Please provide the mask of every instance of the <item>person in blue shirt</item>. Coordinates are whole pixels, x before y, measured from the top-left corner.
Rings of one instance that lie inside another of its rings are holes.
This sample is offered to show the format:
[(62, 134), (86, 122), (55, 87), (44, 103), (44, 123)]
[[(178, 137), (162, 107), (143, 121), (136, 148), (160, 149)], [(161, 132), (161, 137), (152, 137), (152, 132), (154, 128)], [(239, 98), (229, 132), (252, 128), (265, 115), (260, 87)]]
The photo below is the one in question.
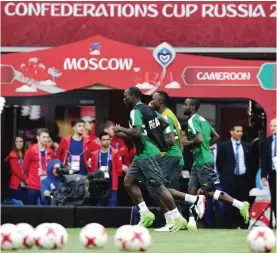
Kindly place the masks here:
[(85, 128), (85, 122), (82, 120), (72, 121), (72, 127), (74, 132), (72, 136), (67, 136), (63, 137), (61, 141), (58, 149), (56, 154), (57, 158), (65, 164), (65, 166), (70, 168), (74, 174), (87, 175), (88, 171), (87, 162), (89, 158), (90, 153), (98, 148), (98, 145), (91, 143), (88, 137), (83, 136)]
[(42, 205), (51, 205), (51, 194), (60, 186), (61, 182), (60, 178), (58, 177), (57, 170), (64, 167), (63, 163), (60, 161), (56, 159), (54, 159), (50, 161), (47, 167), (47, 177), (41, 181), (40, 190), (41, 195), (41, 199)]
[(99, 206), (117, 206), (118, 177), (122, 174), (122, 159), (119, 152), (111, 146), (111, 137), (108, 133), (102, 132), (99, 137), (101, 144), (101, 148), (91, 153), (91, 164), (90, 168), (91, 172), (102, 171), (106, 179), (110, 181), (111, 196), (109, 198), (101, 199), (98, 203)]

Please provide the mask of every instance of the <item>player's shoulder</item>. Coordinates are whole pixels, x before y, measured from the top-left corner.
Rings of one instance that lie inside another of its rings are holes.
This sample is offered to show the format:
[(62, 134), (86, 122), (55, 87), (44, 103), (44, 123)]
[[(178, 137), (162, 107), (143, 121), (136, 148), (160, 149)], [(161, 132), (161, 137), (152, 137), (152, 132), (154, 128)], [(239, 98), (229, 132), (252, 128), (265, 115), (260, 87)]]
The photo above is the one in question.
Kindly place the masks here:
[(173, 119), (168, 115), (162, 115), (162, 117), (163, 117), (170, 123), (174, 122), (173, 121)]
[(188, 120), (188, 124), (189, 126), (194, 125), (192, 124), (199, 121), (199, 115), (197, 114), (195, 114), (191, 116)]
[(135, 108), (133, 108), (130, 112), (130, 116), (135, 115), (140, 115), (141, 113), (139, 109)]
[(190, 128), (193, 124), (193, 118), (192, 117), (188, 119), (188, 128)]
[(207, 121), (203, 116), (197, 113), (195, 113), (192, 118), (194, 119), (192, 120), (199, 121), (203, 121), (201, 122)]

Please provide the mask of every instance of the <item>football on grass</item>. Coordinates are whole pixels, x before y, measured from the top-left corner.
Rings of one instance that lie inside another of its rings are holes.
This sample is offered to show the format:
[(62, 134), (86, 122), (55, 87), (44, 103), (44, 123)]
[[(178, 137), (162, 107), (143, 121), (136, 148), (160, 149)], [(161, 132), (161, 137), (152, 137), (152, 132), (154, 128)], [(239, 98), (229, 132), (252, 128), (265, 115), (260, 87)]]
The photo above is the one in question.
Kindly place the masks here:
[(82, 229), (79, 236), (80, 242), (87, 248), (100, 248), (104, 247), (107, 243), (108, 239), (108, 235), (106, 230), (105, 227), (100, 224), (96, 223), (91, 223), (82, 228)]
[(257, 253), (269, 252), (274, 248), (275, 248), (276, 239), (275, 235), (271, 229), (267, 227), (254, 227), (249, 233), (247, 239), (248, 247), (252, 252)]
[(151, 244), (151, 236), (149, 232), (146, 228), (138, 226), (124, 225), (118, 229), (115, 235), (114, 240), (115, 247), (120, 250), (131, 251), (145, 251)]

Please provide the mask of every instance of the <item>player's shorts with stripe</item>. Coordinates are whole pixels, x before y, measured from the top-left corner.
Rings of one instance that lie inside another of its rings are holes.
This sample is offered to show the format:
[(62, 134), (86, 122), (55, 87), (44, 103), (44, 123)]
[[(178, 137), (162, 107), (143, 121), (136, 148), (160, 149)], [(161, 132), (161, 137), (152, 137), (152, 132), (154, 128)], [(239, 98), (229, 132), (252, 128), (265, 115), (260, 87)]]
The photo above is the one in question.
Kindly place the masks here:
[(218, 176), (214, 170), (214, 164), (213, 162), (211, 163), (207, 163), (199, 166), (193, 167), (192, 167), (189, 180), (188, 187), (194, 187), (199, 188), (200, 186), (203, 190), (210, 191), (214, 191), (215, 189), (214, 184), (219, 184), (220, 182)]
[(162, 171), (160, 165), (161, 155), (159, 154), (145, 159), (133, 160), (126, 174), (126, 176), (134, 178), (138, 181), (141, 181), (147, 185), (152, 185), (155, 187), (159, 186), (163, 184), (163, 176)]

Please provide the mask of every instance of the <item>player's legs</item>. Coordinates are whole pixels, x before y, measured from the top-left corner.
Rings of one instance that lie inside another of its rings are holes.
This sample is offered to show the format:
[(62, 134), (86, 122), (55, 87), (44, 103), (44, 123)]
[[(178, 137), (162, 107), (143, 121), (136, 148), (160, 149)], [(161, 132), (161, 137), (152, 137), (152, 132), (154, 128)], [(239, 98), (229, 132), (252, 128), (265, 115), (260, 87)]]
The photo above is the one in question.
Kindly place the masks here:
[(166, 221), (166, 225), (163, 227), (159, 229), (155, 229), (155, 231), (164, 232), (169, 232), (171, 227), (173, 226), (175, 222), (170, 210), (163, 202), (160, 197), (155, 188), (150, 184), (146, 184), (147, 189), (152, 198), (154, 199), (160, 208), (161, 211), (164, 215)]
[[(196, 204), (190, 206), (190, 217), (189, 221), (188, 228), (193, 230), (197, 229), (196, 222), (196, 221), (199, 217), (201, 219), (203, 216), (205, 212), (205, 197), (202, 195), (201, 195)], [(192, 167), (191, 169), (190, 176), (188, 184), (188, 193), (195, 196), (196, 195), (200, 185), (198, 176), (198, 172), (196, 167)]]
[(154, 192), (159, 196), (161, 200), (168, 209), (170, 210), (173, 217), (175, 221), (175, 223), (171, 230), (172, 231), (178, 231), (185, 226), (186, 226), (187, 223), (178, 210), (175, 204), (174, 200), (172, 196), (166, 187), (164, 186), (163, 181), (163, 177), (161, 169), (159, 163), (160, 165), (160, 159), (161, 159), (160, 155), (158, 155), (145, 159), (139, 161), (142, 171), (147, 181), (146, 183), (148, 187), (153, 188)]
[[(198, 174), (196, 169), (192, 168), (190, 175), (189, 184), (189, 194), (184, 193), (176, 190), (172, 188), (168, 188), (169, 192), (170, 192), (174, 199), (184, 201), (191, 204), (189, 211), (190, 211), (190, 217), (189, 222), (187, 226), (188, 229), (193, 230), (197, 229), (196, 223), (196, 219), (200, 216), (203, 217), (205, 210), (205, 198), (202, 194), (202, 196), (195, 196), (197, 195), (197, 191), (199, 187)], [(162, 163), (163, 167), (162, 165), (163, 172), (169, 167), (166, 163)], [(166, 209), (162, 209), (164, 212), (166, 217)], [(161, 204), (160, 207), (162, 207)]]
[[(183, 193), (176, 190), (172, 188), (171, 182), (174, 182), (174, 178), (177, 174), (176, 170), (179, 170), (178, 179), (181, 172), (179, 168), (180, 157), (168, 156), (163, 156), (160, 160), (161, 167), (163, 176), (163, 180), (164, 184), (168, 189), (174, 199), (182, 200), (183, 201), (200, 206), (200, 216), (202, 217), (204, 213), (204, 205), (200, 203), (205, 203), (204, 196), (199, 196), (199, 197), (188, 194)], [(149, 184), (147, 187), (149, 192), (152, 197), (158, 204), (164, 214), (166, 222), (165, 226), (161, 228), (155, 231), (168, 231), (173, 224), (174, 219), (171, 214), (170, 208), (161, 200), (159, 194), (153, 189), (153, 185)], [(195, 219), (193, 218), (194, 222), (192, 227), (195, 229), (196, 225)], [(192, 177), (197, 184), (198, 184), (197, 178)], [(197, 177), (197, 173), (194, 173), (196, 177)], [(195, 215), (198, 214), (196, 211)]]
[[(167, 187), (173, 175), (175, 166), (177, 166), (180, 158), (178, 157), (163, 156), (160, 158), (159, 156), (157, 159), (161, 169), (163, 180), (163, 184)], [(152, 184), (147, 184), (147, 188), (152, 198), (156, 201), (160, 208), (163, 213), (164, 213), (166, 221), (171, 218), (170, 209), (164, 204), (159, 195), (155, 190)]]
[(197, 190), (198, 192), (199, 187), (192, 186), (194, 187), (190, 186), (188, 188), (188, 193), (191, 195), (197, 195)]
[[(181, 188), (180, 183), (180, 179), (183, 168), (183, 165), (180, 165), (180, 159), (178, 163), (176, 166), (172, 175), (171, 176), (169, 183), (169, 188), (170, 188), (180, 191)], [(182, 159), (184, 158), (179, 158)]]
[(136, 178), (131, 177), (126, 175), (124, 179), (124, 187), (127, 192), (132, 200), (134, 204), (138, 205), (140, 203), (144, 201), (143, 198), (141, 191), (137, 185), (137, 181)]
[[(181, 167), (179, 165), (180, 157), (165, 156), (161, 158), (161, 167), (164, 177), (164, 183), (173, 197), (173, 198), (177, 200), (181, 200), (187, 202), (191, 204), (197, 204), (199, 197), (185, 193), (179, 191), (175, 189), (174, 189), (173, 185), (175, 178), (177, 175), (176, 171), (178, 170), (179, 172), (179, 176), (181, 172), (179, 168)], [(196, 179), (192, 174), (192, 178), (198, 185), (197, 173), (195, 173)], [(204, 196), (200, 197), (201, 201)], [(203, 214), (201, 214), (202, 218)]]
[[(187, 202), (193, 205), (190, 210), (191, 216), (190, 221), (190, 225), (189, 229), (196, 229), (196, 224), (194, 216), (198, 218), (199, 213), (198, 209), (194, 205), (199, 206), (201, 218), (204, 213), (204, 205), (200, 203), (205, 203), (205, 196), (195, 196), (188, 194), (183, 193), (176, 190), (172, 188), (171, 182), (174, 182), (173, 177), (176, 176), (176, 169), (181, 173), (179, 166), (180, 157), (167, 156), (163, 156), (160, 161), (163, 177), (164, 183), (175, 200), (176, 199)], [(165, 231), (163, 232), (169, 231), (172, 225), (174, 220), (170, 210), (164, 202), (160, 198), (160, 197), (153, 188), (152, 184), (148, 184), (147, 187), (149, 192), (152, 197), (158, 204), (161, 210), (164, 214), (166, 222), (165, 226), (159, 229), (156, 229), (156, 231)], [(199, 186), (198, 185), (197, 173), (192, 173), (193, 183), (191, 180), (191, 184)]]
[[(160, 158), (160, 166), (162, 171), (164, 183), (164, 185), (168, 188), (169, 184), (171, 187), (171, 183), (175, 183), (173, 182), (174, 178), (174, 175), (177, 173), (176, 170), (180, 160), (180, 157), (164, 156)], [(164, 215), (166, 221), (166, 225), (164, 227), (154, 230), (160, 232), (162, 231), (165, 232), (170, 231), (175, 222), (170, 210), (163, 202), (160, 198), (158, 204), (161, 210), (161, 211)]]
[(188, 193), (191, 195), (197, 195), (197, 192), (199, 188), (199, 182), (197, 169), (194, 167), (191, 168), (191, 169), (188, 185)]
[(208, 163), (201, 166), (197, 167), (199, 181), (202, 189), (205, 195), (215, 199), (216, 200), (220, 200), (226, 203), (230, 203), (231, 204), (235, 207), (240, 210), (240, 214), (244, 219), (246, 224), (249, 220), (249, 203), (247, 202), (242, 202), (236, 199), (235, 199), (226, 193), (222, 191), (218, 190), (215, 189), (215, 184), (219, 184), (219, 179), (217, 175), (214, 170), (213, 163)]
[[(223, 202), (221, 201), (216, 201), (215, 206), (216, 204), (216, 211), (218, 215), (219, 219), (219, 227), (222, 228), (223, 226), (224, 213)], [(215, 187), (215, 189), (221, 191), (223, 190), (221, 185), (220, 184), (216, 184)]]
[(139, 164), (137, 160), (134, 160), (128, 170), (126, 175), (124, 179), (124, 185), (125, 189), (135, 205), (137, 205), (141, 214), (140, 219), (139, 225), (146, 227), (151, 226), (155, 219), (155, 217), (153, 213), (149, 211), (149, 210), (143, 198), (141, 191), (137, 185), (137, 181), (145, 181), (144, 177), (140, 168)]

